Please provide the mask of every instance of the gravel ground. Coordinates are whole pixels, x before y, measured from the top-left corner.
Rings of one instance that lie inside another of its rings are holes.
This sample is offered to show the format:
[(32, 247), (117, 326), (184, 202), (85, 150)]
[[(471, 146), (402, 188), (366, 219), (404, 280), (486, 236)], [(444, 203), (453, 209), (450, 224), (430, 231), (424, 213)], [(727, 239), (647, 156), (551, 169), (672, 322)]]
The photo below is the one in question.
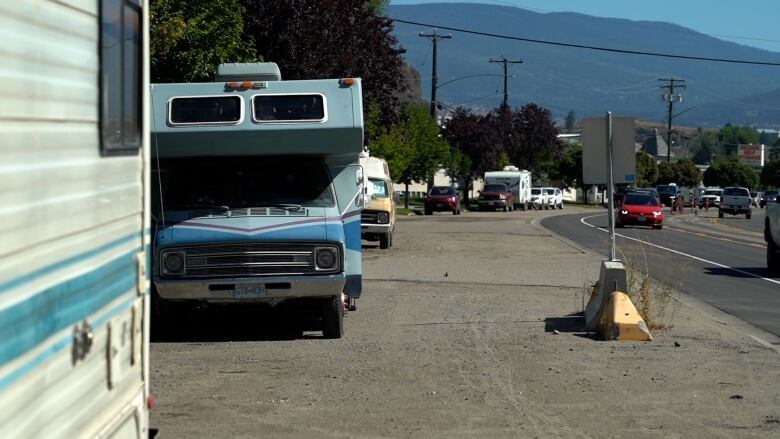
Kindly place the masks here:
[(678, 302), (671, 308), (673, 328), (654, 334), (654, 342), (606, 342), (581, 331), (582, 291), (597, 278), (600, 260), (556, 238), (530, 221), (575, 210), (400, 217), (392, 250), (381, 250), (367, 242), (364, 254), (364, 295), (345, 323), (347, 334), (342, 340), (324, 340), (314, 331), (292, 340), (253, 313), (235, 316), (230, 308), (189, 323), (182, 329), (186, 336), (152, 344), (152, 387), (157, 403), (150, 420), (162, 438), (197, 437), (409, 437), (418, 438), (441, 437), (628, 437), (687, 438), (780, 437), (780, 363), (776, 352), (712, 312)]

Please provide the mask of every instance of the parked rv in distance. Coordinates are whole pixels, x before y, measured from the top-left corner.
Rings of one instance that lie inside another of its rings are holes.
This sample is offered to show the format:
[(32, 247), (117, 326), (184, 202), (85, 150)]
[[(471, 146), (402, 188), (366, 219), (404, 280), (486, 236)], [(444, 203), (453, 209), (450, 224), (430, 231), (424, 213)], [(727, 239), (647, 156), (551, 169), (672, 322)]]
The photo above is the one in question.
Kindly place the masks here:
[(484, 174), (484, 182), (486, 185), (491, 184), (504, 184), (508, 186), (513, 195), (513, 208), (517, 208), (524, 210), (531, 208), (531, 173), (526, 170), (520, 170), (514, 166), (506, 166), (500, 171), (489, 171)]

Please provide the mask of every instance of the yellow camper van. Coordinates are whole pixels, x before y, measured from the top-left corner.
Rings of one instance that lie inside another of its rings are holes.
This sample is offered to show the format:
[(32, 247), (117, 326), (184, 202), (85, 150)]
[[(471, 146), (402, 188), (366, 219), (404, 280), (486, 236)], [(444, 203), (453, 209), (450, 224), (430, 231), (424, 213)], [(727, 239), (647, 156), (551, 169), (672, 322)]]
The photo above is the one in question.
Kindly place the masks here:
[(393, 185), (391, 180), (387, 163), (384, 159), (369, 156), (364, 152), (360, 159), (360, 163), (363, 168), (367, 181), (366, 188), (371, 199), (369, 208), (363, 209), (361, 216), (361, 238), (370, 241), (379, 241), (380, 249), (386, 249), (392, 246), (392, 239), (395, 223), (395, 202), (393, 196)]

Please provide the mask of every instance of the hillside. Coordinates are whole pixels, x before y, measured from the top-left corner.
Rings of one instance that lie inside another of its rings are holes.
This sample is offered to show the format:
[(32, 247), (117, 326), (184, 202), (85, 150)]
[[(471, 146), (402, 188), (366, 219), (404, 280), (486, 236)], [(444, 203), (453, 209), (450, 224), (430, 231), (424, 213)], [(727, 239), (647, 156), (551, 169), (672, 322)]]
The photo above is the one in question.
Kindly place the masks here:
[[(665, 118), (665, 103), (661, 101), (657, 78), (686, 78), (688, 87), (684, 92), (684, 102), (676, 107), (676, 112), (695, 106), (701, 107), (686, 113), (686, 123), (717, 125), (725, 123), (758, 123), (758, 119), (775, 115), (745, 111), (730, 114), (717, 108), (719, 103), (738, 101), (751, 106), (753, 100), (777, 88), (780, 83), (780, 67), (759, 66), (682, 60), (649, 56), (627, 55), (506, 40), (452, 32), (453, 38), (439, 42), (439, 82), (474, 74), (501, 74), (501, 66), (487, 62), (492, 57), (521, 58), (525, 63), (511, 66), (510, 99), (513, 106), (535, 102), (550, 109), (555, 117), (563, 118), (570, 109), (580, 117), (602, 114), (606, 111), (660, 121)], [(780, 54), (720, 40), (674, 24), (593, 17), (574, 13), (538, 13), (514, 7), (466, 3), (440, 4), (396, 5), (387, 8), (390, 17), (499, 34), (587, 45), (685, 55), (780, 62)], [(495, 107), (501, 100), (502, 78), (488, 76), (461, 80), (438, 89), (439, 99), (451, 106), (462, 105), (485, 110)], [(417, 34), (428, 29), (396, 22), (396, 35), (405, 49), (407, 61), (422, 74), (422, 96), (430, 96), (431, 42)]]

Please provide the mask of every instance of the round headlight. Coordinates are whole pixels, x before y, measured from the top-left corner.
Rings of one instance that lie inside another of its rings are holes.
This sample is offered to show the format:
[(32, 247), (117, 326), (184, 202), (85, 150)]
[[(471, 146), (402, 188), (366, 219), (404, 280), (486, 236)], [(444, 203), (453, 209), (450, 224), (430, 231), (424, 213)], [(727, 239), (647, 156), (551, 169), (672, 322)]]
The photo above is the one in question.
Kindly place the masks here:
[(388, 214), (383, 212), (382, 212), (377, 215), (377, 219), (378, 223), (387, 223), (388, 221)]
[(316, 263), (318, 268), (323, 269), (329, 269), (334, 267), (336, 263), (336, 256), (333, 250), (329, 249), (320, 249), (316, 256)]
[(171, 253), (164, 256), (164, 266), (167, 273), (179, 273), (183, 271), (184, 265), (184, 259), (182, 255), (178, 253)]

